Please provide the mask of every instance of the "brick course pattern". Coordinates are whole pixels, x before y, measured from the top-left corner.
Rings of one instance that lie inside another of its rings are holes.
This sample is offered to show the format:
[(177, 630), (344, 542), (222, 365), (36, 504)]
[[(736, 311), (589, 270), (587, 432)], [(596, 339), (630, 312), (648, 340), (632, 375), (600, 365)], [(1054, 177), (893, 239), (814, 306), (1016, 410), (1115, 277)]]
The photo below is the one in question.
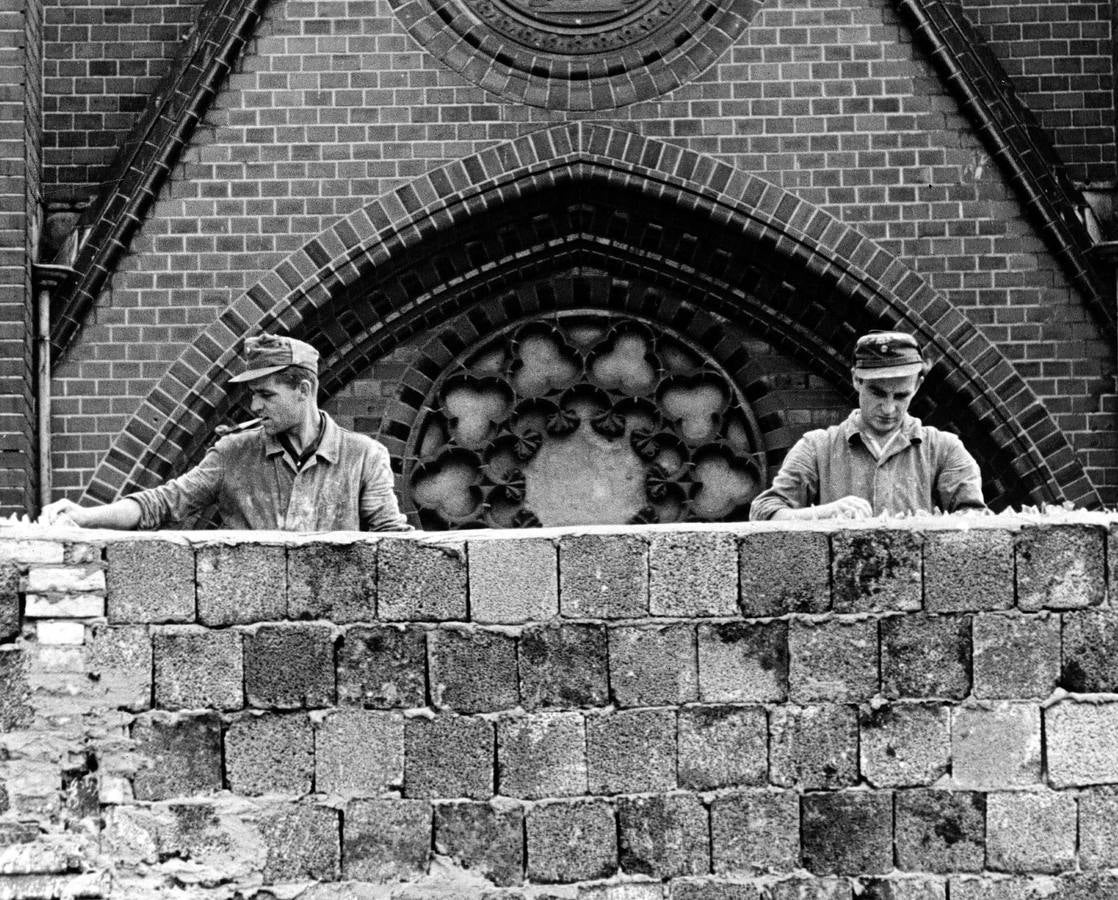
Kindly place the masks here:
[[(563, 575), (561, 545), (583, 538), (576, 533), (464, 535), (455, 571), (469, 584), (477, 560), (487, 581), (519, 578), (518, 559), (559, 558), (558, 603), (526, 607), (509, 597), (520, 621), (495, 625), (501, 607), (487, 602), (477, 623), (455, 605), (411, 605), (417, 618), (399, 621), (396, 591), (412, 596), (403, 581), (361, 582), (366, 616), (351, 622), (353, 585), (329, 577), (318, 581), (317, 608), (342, 610), (342, 622), (305, 619), (305, 605), (249, 604), (253, 614), (206, 625), (204, 605), (180, 600), (214, 589), (192, 573), (233, 535), (170, 536), (157, 540), (97, 532), (85, 543), (56, 543), (40, 530), (0, 535), (0, 562), (16, 575), (13, 593), (29, 626), (0, 650), (0, 833), (7, 840), (0, 889), (17, 898), (31, 895), (30, 874), (81, 896), (116, 896), (75, 871), (75, 861), (110, 853), (112, 884), (150, 890), (189, 855), (200, 899), (219, 895), (204, 886), (317, 880), (327, 894), (338, 879), (479, 900), (497, 889), (569, 884), (580, 896), (618, 899), (851, 897), (849, 878), (861, 878), (874, 897), (975, 896), (1025, 898), (1030, 885), (1055, 877), (1068, 892), (1099, 888), (1115, 858), (1112, 822), (1118, 788), (1118, 709), (1107, 674), (1083, 655), (1085, 646), (1108, 635), (1108, 593), (1091, 610), (1063, 602), (1066, 580), (1095, 584), (1118, 529), (1115, 515), (1069, 513), (1070, 518), (931, 519), (856, 531), (863, 559), (905, 547), (904, 572), (918, 573), (889, 608), (878, 578), (837, 581), (810, 608), (761, 617), (709, 614), (728, 601), (747, 611), (760, 595), (737, 570), (715, 583), (700, 572), (711, 557), (749, 562), (761, 525), (680, 531), (670, 540), (696, 549), (671, 575), (692, 585), (688, 616), (672, 618), (643, 611), (619, 620), (609, 604), (573, 623), (562, 617), (564, 584), (585, 600), (585, 583)], [(306, 536), (257, 543), (240, 535), (235, 558), (282, 599), (318, 559), (335, 560), (338, 543)], [(952, 587), (940, 549), (950, 534), (953, 554), (990, 551), (989, 530), (1011, 551), (1011, 607)], [(345, 554), (374, 568), (385, 555), (442, 572), (446, 558), (409, 554), (414, 536), (354, 537)], [(619, 558), (668, 532), (633, 526), (592, 532), (603, 558)], [(134, 573), (175, 560), (174, 622), (160, 597), (143, 598)], [(851, 530), (815, 523), (809, 533), (822, 568), (849, 550)], [(657, 572), (620, 566), (605, 581), (643, 598)], [(1061, 656), (1083, 660), (1080, 686), (1103, 693), (1055, 694)], [(990, 654), (999, 637), (1030, 648), (1017, 666), (996, 665)], [(61, 803), (94, 834), (103, 829), (101, 852), (53, 816)], [(938, 560), (934, 593), (921, 590), (927, 554)], [(951, 613), (937, 613), (910, 597), (950, 598)], [(1044, 603), (1033, 570), (1049, 571), (1053, 604)], [(727, 690), (739, 670), (747, 691)]]

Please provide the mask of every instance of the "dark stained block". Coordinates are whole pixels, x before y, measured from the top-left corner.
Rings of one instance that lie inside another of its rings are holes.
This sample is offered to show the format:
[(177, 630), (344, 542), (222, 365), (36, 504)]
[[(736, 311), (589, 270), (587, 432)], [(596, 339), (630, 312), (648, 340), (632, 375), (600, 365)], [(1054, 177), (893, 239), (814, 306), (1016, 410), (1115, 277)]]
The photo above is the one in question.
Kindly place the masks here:
[(132, 734), (139, 763), (133, 782), (133, 791), (137, 800), (148, 801), (202, 794), (220, 790), (222, 785), (221, 724), (216, 714), (208, 713), (199, 715), (152, 713), (137, 718), (133, 725)]
[(376, 572), (377, 544), (374, 539), (355, 543), (343, 543), (314, 540), (289, 546), (287, 558), (287, 616), (291, 619), (324, 619), (338, 624), (376, 620)]
[(790, 613), (822, 613), (830, 609), (830, 540), (826, 533), (803, 530), (770, 531), (742, 534), (739, 543), (739, 560), (740, 608), (745, 617), (781, 616)]
[(421, 627), (387, 626), (353, 626), (345, 631), (339, 645), (337, 657), (337, 691), (339, 704), (353, 704), (376, 709), (421, 707), (426, 703), (426, 637)]
[(616, 825), (612, 808), (602, 798), (540, 803), (529, 809), (526, 818), (527, 875), (532, 882), (565, 883), (608, 878), (617, 870), (617, 852)]
[(963, 615), (930, 616), (920, 613), (884, 618), (881, 622), (881, 663), (882, 691), (888, 698), (939, 698), (962, 699), (971, 689), (971, 617)]
[(691, 794), (676, 794), (639, 797), (622, 797), (616, 802), (620, 840), (620, 865), (624, 872), (662, 879), (704, 874), (709, 871), (710, 847), (707, 810), (698, 796)]
[(676, 787), (676, 714), (674, 709), (620, 710), (611, 713), (586, 716), (586, 742), (588, 793), (595, 794), (639, 793), (670, 790)]
[(782, 621), (756, 623), (734, 622), (698, 625), (698, 656), (700, 697), (705, 702), (780, 702), (788, 697), (788, 664), (787, 623)]
[(872, 875), (885, 873), (893, 867), (892, 792), (845, 791), (833, 793), (827, 792), (803, 794), (801, 804), (804, 867), (816, 874)]
[(980, 793), (917, 789), (895, 792), (897, 866), (903, 870), (939, 873), (981, 871), (985, 861), (985, 832), (986, 798)]
[(922, 555), (923, 535), (911, 531), (878, 529), (861, 531), (836, 531), (832, 536), (833, 570), (832, 605), (835, 612), (852, 613), (882, 610), (887, 611), (918, 610), (922, 603)]
[(323, 624), (279, 624), (262, 626), (244, 636), (244, 664), (246, 697), (249, 705), (260, 708), (291, 709), (326, 707), (333, 704), (335, 695), (334, 634), (332, 626)]
[(405, 720), (405, 759), (404, 792), (408, 798), (427, 798), (434, 797), (488, 799), (493, 793), (493, 762), (494, 734), (493, 725), (483, 719), (450, 715), (440, 715), (432, 718), (416, 717)]
[(345, 806), (342, 842), (342, 874), (344, 879), (381, 884), (414, 880), (427, 874), (432, 831), (432, 810), (427, 800), (382, 800), (352, 800)]
[(515, 638), (500, 632), (443, 628), (428, 635), (430, 687), (432, 703), (437, 708), (454, 710), (461, 713), (489, 712), (514, 708), (519, 704), (518, 675)]
[(1059, 686), (1074, 693), (1118, 693), (1118, 611), (1108, 608), (1095, 610), (1072, 611), (1063, 614), (1063, 660)]
[(608, 685), (607, 635), (604, 626), (571, 624), (526, 627), (520, 636), (518, 650), (521, 702), (525, 709), (590, 707), (605, 706), (609, 702)]
[(488, 803), (463, 802), (436, 805), (434, 817), (435, 853), (449, 857), (464, 868), (477, 873), (499, 886), (519, 885), (523, 880), (524, 860), (524, 813), (519, 807), (498, 808)]
[(613, 697), (618, 706), (645, 706), (682, 704), (697, 699), (697, 682), (694, 627), (687, 623), (652, 626), (619, 626), (609, 629), (610, 688)]

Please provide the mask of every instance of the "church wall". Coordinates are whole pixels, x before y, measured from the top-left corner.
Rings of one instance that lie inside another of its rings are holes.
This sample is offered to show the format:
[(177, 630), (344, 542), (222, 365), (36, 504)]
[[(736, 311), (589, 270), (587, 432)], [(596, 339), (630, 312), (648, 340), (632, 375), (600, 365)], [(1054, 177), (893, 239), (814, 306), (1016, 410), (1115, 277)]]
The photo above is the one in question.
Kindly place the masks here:
[(416, 536), (65, 532), (11, 526), (0, 537), (0, 889), (4, 897), (264, 897), (647, 898), (942, 897), (1108, 896), (1118, 889), (1118, 839), (1113, 828), (1118, 777), (1114, 594), (1115, 516), (1079, 515), (922, 520), (873, 527), (641, 527), (461, 534), (438, 541)]

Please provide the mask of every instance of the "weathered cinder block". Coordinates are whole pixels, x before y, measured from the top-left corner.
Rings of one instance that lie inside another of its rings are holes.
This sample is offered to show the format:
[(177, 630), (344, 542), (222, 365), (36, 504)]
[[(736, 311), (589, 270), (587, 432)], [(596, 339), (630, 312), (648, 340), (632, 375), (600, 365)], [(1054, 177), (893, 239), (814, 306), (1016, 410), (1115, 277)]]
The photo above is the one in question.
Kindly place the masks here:
[(478, 874), (499, 886), (517, 885), (523, 881), (524, 857), (524, 834), (523, 811), (518, 807), (496, 807), (488, 803), (464, 802), (436, 805), (434, 815), (434, 845), (436, 853), (451, 858), (459, 865)]
[(858, 900), (946, 900), (946, 886), (944, 882), (926, 878), (908, 877), (866, 878), (861, 884), (862, 889)]
[(649, 612), (655, 616), (697, 617), (702, 616), (732, 616), (738, 612), (737, 597), (738, 568), (736, 542), (733, 534), (706, 531), (702, 532), (665, 531), (651, 535), (649, 539)]
[(750, 874), (791, 871), (799, 867), (800, 853), (800, 819), (797, 795), (792, 792), (776, 792), (765, 790), (746, 790), (717, 795), (710, 805), (712, 850), (712, 871), (717, 874), (738, 873)]
[(31, 722), (34, 713), (29, 703), (31, 694), (27, 674), (27, 665), (23, 651), (14, 647), (2, 647), (0, 651), (0, 733), (22, 729)]
[(404, 719), (399, 713), (351, 709), (341, 709), (328, 713), (315, 729), (315, 788), (318, 793), (365, 797), (375, 797), (404, 784)]
[(801, 799), (803, 864), (809, 871), (819, 874), (881, 874), (893, 868), (892, 792), (847, 791), (804, 794)]
[(432, 812), (429, 802), (418, 800), (352, 800), (345, 806), (342, 845), (342, 874), (344, 879), (382, 884), (416, 879), (426, 875), (431, 844)]
[(515, 638), (500, 632), (444, 628), (428, 634), (428, 646), (431, 700), (435, 707), (466, 713), (488, 712), (515, 708), (519, 704), (518, 675)]
[(638, 793), (670, 790), (676, 787), (676, 714), (674, 709), (624, 710), (598, 715), (590, 715), (585, 719), (588, 793), (595, 794)]
[(657, 626), (618, 626), (609, 630), (609, 657), (611, 694), (619, 706), (669, 705), (694, 701), (697, 697), (697, 680), (694, 627), (685, 623)]
[(860, 621), (838, 620), (818, 623), (795, 620), (789, 626), (789, 698), (798, 703), (808, 703), (818, 700), (832, 702), (867, 700), (878, 692), (878, 624), (872, 620)]
[[(1009, 877), (1002, 875), (952, 877), (949, 882), (951, 900), (1041, 900), (1050, 896), (1053, 889), (1064, 886), (1065, 879), (1059, 879), (1058, 883), (1048, 878), (1040, 879), (1021, 876)], [(1061, 900), (1067, 900), (1069, 895), (1061, 891), (1058, 895)]]
[(983, 870), (985, 860), (985, 833), (986, 799), (984, 794), (941, 790), (913, 790), (895, 792), (895, 818), (897, 867), (903, 870), (942, 873)]
[(621, 869), (626, 873), (646, 875), (661, 879), (704, 874), (710, 870), (710, 849), (708, 815), (701, 799), (691, 793), (642, 797), (620, 797), (617, 806)]
[(973, 621), (973, 692), (976, 697), (984, 699), (1016, 699), (1048, 696), (1056, 686), (1060, 674), (1061, 640), (1059, 617), (1046, 614), (1022, 615), (993, 613), (977, 615)]
[(0, 643), (5, 643), (13, 640), (20, 634), (20, 606), (19, 589), (21, 573), (17, 565), (9, 563), (0, 563)]
[(1033, 785), (1039, 781), (1041, 772), (1041, 733), (1040, 710), (1036, 704), (1019, 704), (1002, 702), (974, 708), (962, 707), (953, 710), (952, 729), (952, 773), (956, 787), (979, 790), (992, 790)]
[(1069, 702), (1057, 704), (1044, 710), (1048, 776), (1052, 786), (1057, 788), (1118, 782), (1118, 702), (1098, 703)]
[(118, 625), (96, 624), (90, 626), (87, 641), (87, 671), (91, 679), (95, 679), (102, 700), (107, 706), (138, 711), (149, 708), (151, 704), (153, 675), (152, 642), (149, 625)]
[(157, 713), (137, 717), (133, 725), (132, 734), (139, 763), (133, 783), (133, 789), (136, 800), (155, 800), (199, 794), (220, 790), (222, 786), (221, 731), (219, 718), (213, 713), (198, 715)]
[(284, 803), (261, 816), (260, 829), (267, 852), (263, 878), (266, 884), (306, 881), (337, 881), (340, 871), (339, 817), (338, 810), (306, 803)]
[(559, 581), (561, 614), (569, 618), (625, 618), (648, 615), (648, 545), (644, 536), (629, 534), (565, 535), (559, 542)]
[(898, 530), (843, 530), (832, 533), (832, 606), (835, 612), (847, 613), (880, 610), (919, 610), (922, 603), (922, 551), (923, 537), (920, 533)]
[(314, 767), (313, 733), (308, 717), (301, 713), (284, 714), (249, 713), (230, 723), (225, 736), (226, 779), (231, 790), (244, 795), (275, 793), (304, 795), (310, 792)]
[(249, 705), (262, 708), (290, 709), (323, 707), (333, 704), (335, 691), (333, 627), (328, 624), (290, 624), (265, 625), (244, 636), (244, 667), (246, 699)]
[(426, 703), (426, 638), (423, 629), (391, 625), (367, 627), (363, 626), (351, 627), (344, 632), (337, 653), (337, 684), (338, 702), (379, 709), (420, 707)]
[(197, 549), (196, 559), (197, 605), (198, 620), (204, 625), (215, 626), (282, 620), (286, 614), (286, 551), (284, 547), (253, 543), (203, 545)]
[(287, 617), (291, 619), (324, 619), (335, 623), (368, 622), (376, 619), (376, 574), (377, 543), (373, 540), (343, 543), (317, 539), (289, 546), (287, 556)]
[(747, 533), (739, 537), (739, 574), (740, 608), (745, 617), (781, 616), (790, 613), (822, 613), (830, 609), (830, 540), (826, 533), (801, 530)]
[(699, 791), (731, 786), (764, 784), (767, 777), (767, 718), (764, 708), (758, 707), (711, 706), (707, 707), (688, 707), (678, 711), (678, 781), (680, 787)]
[(434, 543), (407, 538), (383, 538), (378, 545), (377, 568), (378, 616), (385, 621), (432, 621), (465, 620), (467, 616), (467, 567), (465, 546), (463, 542), (447, 538)]
[(537, 804), (529, 810), (526, 817), (527, 874), (531, 881), (548, 883), (584, 881), (609, 877), (617, 870), (616, 827), (613, 810), (606, 801), (598, 798)]
[(532, 715), (499, 721), (497, 728), (498, 766), (498, 792), (506, 796), (532, 799), (583, 794), (587, 791), (586, 741), (584, 719), (581, 713), (571, 712)]
[(152, 636), (154, 667), (154, 697), (156, 706), (171, 709), (208, 708), (215, 709), (237, 709), (243, 707), (243, 654), (241, 633), (230, 630), (209, 630), (194, 626), (166, 626), (154, 629)]
[(705, 702), (771, 701), (780, 702), (788, 697), (788, 666), (787, 623), (781, 620), (763, 623), (730, 622), (698, 625), (698, 660), (700, 697)]
[(766, 887), (765, 900), (852, 900), (853, 896), (851, 882), (843, 878), (792, 878), (776, 882)]
[(500, 538), (496, 539), (473, 539), (468, 544), (470, 617), (473, 621), (487, 623), (512, 623), (547, 620), (559, 614), (557, 550), (553, 540), (530, 538)]
[(877, 787), (919, 786), (932, 784), (947, 772), (950, 761), (950, 708), (939, 704), (921, 703), (893, 703), (862, 710), (860, 720), (860, 756), (862, 773), (869, 783)]
[(969, 616), (952, 615), (934, 616), (912, 614), (881, 619), (881, 667), (882, 693), (888, 698), (941, 698), (961, 699), (969, 693), (971, 681), (971, 620)]
[(1118, 868), (1118, 792), (1112, 787), (1084, 790), (1078, 796), (1079, 811), (1079, 862), (1082, 869), (1092, 870)]
[(762, 900), (761, 888), (754, 884), (733, 882), (709, 877), (705, 878), (674, 878), (669, 884), (669, 900)]
[(987, 798), (987, 867), (994, 871), (1056, 873), (1074, 868), (1076, 855), (1077, 812), (1076, 799), (1071, 793), (1035, 792), (990, 793)]
[(1008, 609), (1014, 605), (1014, 557), (1013, 532), (1001, 529), (970, 528), (957, 531), (930, 531), (925, 534), (924, 555), (924, 606), (930, 612), (959, 612)]
[(521, 703), (526, 709), (605, 706), (609, 702), (608, 679), (607, 636), (604, 626), (571, 624), (533, 626), (524, 629), (519, 638), (519, 663)]
[(1118, 693), (1118, 610), (1111, 608), (1100, 609), (1065, 613), (1062, 617), (1063, 661), (1059, 684), (1067, 691), (1078, 693)]
[(111, 623), (142, 623), (193, 622), (196, 616), (195, 587), (195, 551), (188, 544), (158, 540), (138, 541), (112, 541), (106, 547), (107, 616)]
[(419, 717), (407, 719), (405, 723), (405, 796), (415, 798), (435, 797), (488, 799), (493, 793), (494, 726), (486, 720), (450, 715), (440, 715), (432, 718)]
[(829, 704), (803, 707), (784, 705), (773, 708), (770, 715), (770, 779), (774, 785), (797, 786), (802, 789), (831, 788), (858, 783), (858, 734), (857, 711), (851, 706)]
[(1016, 539), (1017, 604), (1023, 610), (1034, 611), (1044, 608), (1061, 610), (1085, 608), (1102, 602), (1104, 594), (1104, 533), (1102, 529), (1087, 525), (1046, 525), (1025, 527)]
[[(583, 884), (578, 887), (578, 900), (663, 900), (663, 891), (661, 885), (657, 882), (645, 881), (630, 881), (618, 883), (611, 883), (605, 882), (593, 884)], [(546, 900), (554, 895), (542, 895)]]

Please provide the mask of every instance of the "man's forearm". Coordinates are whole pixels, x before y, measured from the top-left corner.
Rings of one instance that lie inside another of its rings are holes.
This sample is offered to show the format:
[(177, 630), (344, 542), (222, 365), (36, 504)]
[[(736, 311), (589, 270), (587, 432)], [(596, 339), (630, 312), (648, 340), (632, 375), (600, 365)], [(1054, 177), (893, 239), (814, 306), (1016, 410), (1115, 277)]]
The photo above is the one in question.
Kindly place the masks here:
[(70, 517), (80, 526), (90, 528), (100, 528), (132, 530), (138, 527), (141, 516), (141, 508), (138, 502), (129, 498), (125, 498), (103, 506), (84, 508), (70, 512)]

